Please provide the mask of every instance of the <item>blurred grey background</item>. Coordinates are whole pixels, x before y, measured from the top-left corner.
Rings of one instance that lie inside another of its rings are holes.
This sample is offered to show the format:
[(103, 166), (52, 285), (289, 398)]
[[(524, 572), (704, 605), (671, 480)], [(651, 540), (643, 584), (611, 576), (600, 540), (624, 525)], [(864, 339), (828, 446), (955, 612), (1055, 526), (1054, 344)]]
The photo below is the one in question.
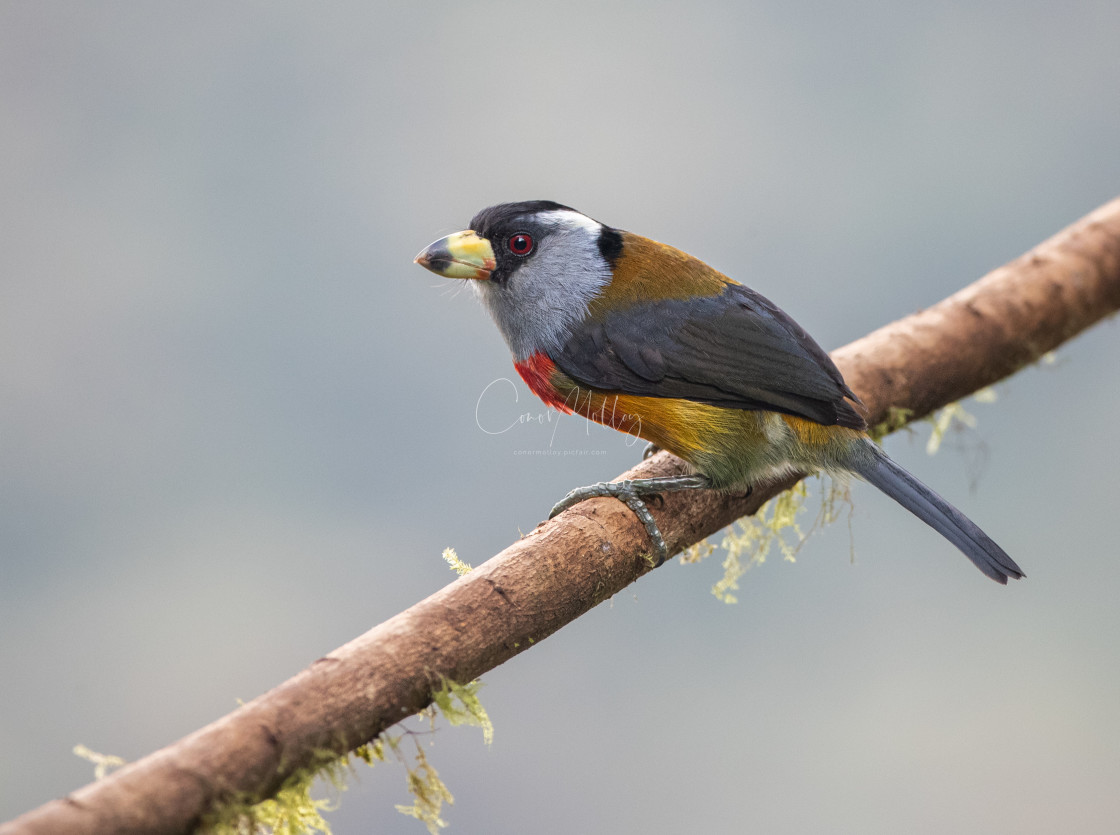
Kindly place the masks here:
[[(502, 340), (471, 294), (412, 265), (413, 254), (493, 202), (547, 197), (691, 252), (772, 297), (831, 349), (957, 290), (1120, 193), (1120, 22), (1114, 2), (921, 4), (656, 3), (2, 3), (0, 21), (0, 820), (87, 783), (93, 770), (69, 752), (77, 742), (133, 760), (213, 720), (453, 579), (439, 554), (446, 545), (476, 565), (534, 526), (566, 489), (619, 474), (640, 454), (622, 436), (569, 419), (501, 428), (542, 410), (514, 374)], [(745, 575), (735, 607), (708, 593), (721, 574), (718, 554), (699, 566), (669, 565), (485, 678), (482, 698), (497, 728), (489, 750), (476, 729), (441, 728), (427, 754), (457, 798), (444, 816), (459, 833), (771, 832), (984, 833), (1115, 832), (1120, 812), (1120, 568), (1115, 545), (1119, 329), (1110, 320), (999, 387), (997, 403), (969, 405), (980, 422), (927, 457), (928, 426), (888, 441), (887, 450), (983, 525), (1030, 574), (1006, 590), (986, 580), (951, 546), (874, 491), (856, 484), (853, 517), (811, 538), (793, 565), (774, 558)], [(409, 800), (401, 766), (362, 769), (331, 819), (337, 833), (425, 831), (392, 808)]]

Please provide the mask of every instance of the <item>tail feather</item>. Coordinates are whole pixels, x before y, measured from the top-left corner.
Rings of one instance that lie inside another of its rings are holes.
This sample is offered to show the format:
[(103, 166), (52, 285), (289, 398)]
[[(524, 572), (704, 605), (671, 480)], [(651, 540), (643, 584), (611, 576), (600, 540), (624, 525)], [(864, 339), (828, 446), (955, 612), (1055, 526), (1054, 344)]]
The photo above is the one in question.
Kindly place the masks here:
[(983, 573), (1001, 584), (1006, 584), (1008, 577), (1018, 579), (1026, 576), (1009, 555), (966, 516), (876, 448), (874, 454), (863, 459), (856, 469), (857, 474), (895, 500), (941, 534), (972, 560)]

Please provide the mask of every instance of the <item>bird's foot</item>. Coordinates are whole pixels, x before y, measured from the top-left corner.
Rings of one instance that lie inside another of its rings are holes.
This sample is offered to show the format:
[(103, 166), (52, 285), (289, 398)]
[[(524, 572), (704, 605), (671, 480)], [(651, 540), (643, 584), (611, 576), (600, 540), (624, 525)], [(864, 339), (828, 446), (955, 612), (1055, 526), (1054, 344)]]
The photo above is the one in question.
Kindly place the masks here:
[(654, 548), (655, 567), (660, 566), (669, 556), (668, 547), (644, 499), (655, 497), (662, 493), (688, 489), (707, 489), (712, 485), (707, 477), (702, 475), (681, 476), (628, 480), (617, 482), (603, 482), (574, 490), (553, 507), (549, 515), (550, 519), (578, 503), (591, 498), (612, 497), (624, 502), (635, 514), (643, 524)]
[(651, 457), (662, 449), (653, 442), (648, 443), (643, 452), (642, 459), (643, 461)]

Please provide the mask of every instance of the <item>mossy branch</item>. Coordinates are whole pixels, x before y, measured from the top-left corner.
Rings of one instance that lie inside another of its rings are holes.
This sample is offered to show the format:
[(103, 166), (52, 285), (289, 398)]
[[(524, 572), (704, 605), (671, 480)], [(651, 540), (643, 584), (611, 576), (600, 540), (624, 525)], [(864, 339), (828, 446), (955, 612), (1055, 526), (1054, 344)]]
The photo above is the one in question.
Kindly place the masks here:
[[(67, 796), (0, 826), (0, 834), (189, 833), (218, 803), (272, 797), (297, 771), (310, 767), (323, 750), (341, 754), (374, 739), (385, 729), (428, 705), (445, 680), (472, 681), (565, 625), (651, 570), (641, 555), (650, 548), (642, 526), (621, 502), (602, 499), (584, 502), (537, 529), (438, 592), (321, 659), (290, 680), (212, 724)], [(1008, 376), (1120, 307), (1120, 201), (1116, 199), (1011, 263), (934, 306), (885, 327), (834, 353), (834, 359), (868, 408), (870, 424), (882, 423), (893, 413), (918, 418)], [(771, 485), (758, 485), (750, 497), (716, 495), (702, 490), (670, 494), (652, 511), (673, 552), (699, 541), (748, 513), (799, 479), (793, 478)], [(628, 472), (626, 479), (682, 473), (681, 462), (661, 453)]]

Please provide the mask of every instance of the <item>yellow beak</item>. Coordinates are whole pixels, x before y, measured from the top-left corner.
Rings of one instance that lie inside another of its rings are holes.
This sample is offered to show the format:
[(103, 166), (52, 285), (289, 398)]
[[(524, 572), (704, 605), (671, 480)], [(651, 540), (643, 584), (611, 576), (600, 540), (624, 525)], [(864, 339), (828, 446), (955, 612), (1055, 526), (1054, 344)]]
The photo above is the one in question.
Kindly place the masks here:
[(491, 244), (472, 230), (465, 230), (437, 240), (427, 247), (415, 258), (414, 262), (441, 276), (451, 278), (485, 280), (496, 267), (496, 262)]

